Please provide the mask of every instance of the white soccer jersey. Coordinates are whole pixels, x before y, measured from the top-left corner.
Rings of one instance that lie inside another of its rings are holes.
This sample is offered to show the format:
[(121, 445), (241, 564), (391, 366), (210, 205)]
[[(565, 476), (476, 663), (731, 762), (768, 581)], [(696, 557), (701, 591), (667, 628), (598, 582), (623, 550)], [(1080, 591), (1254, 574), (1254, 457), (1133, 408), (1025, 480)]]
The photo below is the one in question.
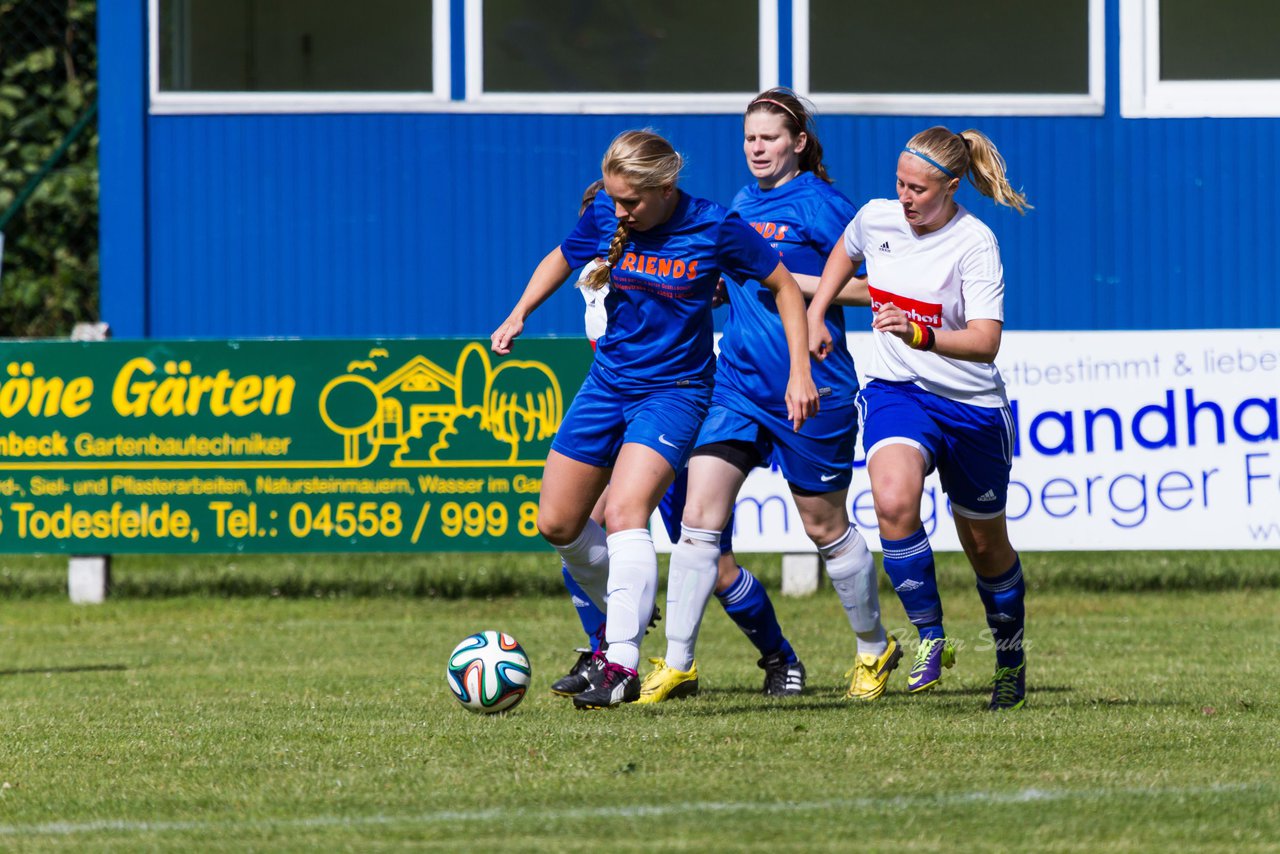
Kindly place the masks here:
[[(904, 218), (902, 207), (896, 200), (879, 199), (864, 205), (844, 232), (844, 250), (855, 263), (865, 259), (873, 311), (888, 301), (904, 310), (911, 319), (935, 329), (962, 330), (971, 319), (991, 319), (1003, 322), (1003, 274), (998, 244), (991, 230), (962, 207), (947, 225), (934, 232), (918, 236)], [(859, 365), (866, 378), (909, 382), (945, 398), (985, 407), (1007, 406), (1004, 383), (994, 364), (965, 361), (913, 349), (891, 333), (874, 333), (875, 346), (870, 365)]]

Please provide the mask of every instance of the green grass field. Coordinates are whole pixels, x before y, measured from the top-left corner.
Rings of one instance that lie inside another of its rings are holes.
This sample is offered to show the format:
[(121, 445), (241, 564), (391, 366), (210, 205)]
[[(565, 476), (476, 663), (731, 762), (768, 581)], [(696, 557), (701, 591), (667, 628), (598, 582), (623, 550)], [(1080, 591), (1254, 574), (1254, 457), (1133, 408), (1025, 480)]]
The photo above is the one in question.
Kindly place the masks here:
[[(1029, 706), (1015, 714), (985, 712), (993, 653), (979, 649), (984, 622), (971, 581), (955, 556), (940, 556), (949, 633), (967, 643), (940, 690), (918, 697), (903, 694), (904, 667), (879, 703), (852, 707), (841, 699), (853, 641), (833, 592), (792, 600), (778, 596), (777, 557), (745, 556), (772, 591), (782, 624), (810, 670), (807, 696), (787, 702), (763, 698), (753, 649), (713, 602), (697, 650), (704, 694), (680, 703), (583, 713), (546, 690), (572, 659), (580, 634), (550, 556), (203, 558), (118, 558), (114, 594), (104, 606), (72, 606), (64, 600), (65, 559), (5, 559), (0, 575), (0, 850), (451, 850), (604, 847), (622, 850), (821, 850), (1280, 851), (1280, 581), (1273, 554), (1024, 555), (1029, 581)], [(513, 713), (486, 718), (467, 713), (449, 696), (442, 671), (455, 642), (482, 628), (502, 628), (521, 639), (534, 665), (533, 690)], [(887, 625), (903, 636), (906, 622), (892, 593), (882, 590)], [(644, 653), (659, 656), (662, 638), (650, 635)]]

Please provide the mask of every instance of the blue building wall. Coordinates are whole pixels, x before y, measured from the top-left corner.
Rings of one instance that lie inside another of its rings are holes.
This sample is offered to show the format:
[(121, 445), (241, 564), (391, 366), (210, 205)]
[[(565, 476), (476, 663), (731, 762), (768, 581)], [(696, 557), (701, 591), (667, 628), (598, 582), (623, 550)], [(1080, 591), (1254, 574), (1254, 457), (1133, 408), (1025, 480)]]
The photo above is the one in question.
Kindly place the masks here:
[[(581, 188), (598, 175), (598, 159), (615, 132), (650, 125), (669, 137), (688, 158), (683, 189), (727, 203), (748, 177), (740, 150), (741, 117), (730, 115), (489, 115), (441, 113), (384, 115), (140, 115), (103, 126), (103, 315), (123, 337), (446, 335), (485, 336), (503, 319), (535, 265), (571, 228)], [(1159, 329), (1280, 327), (1280, 297), (1272, 279), (1280, 261), (1274, 188), (1279, 182), (1280, 120), (1127, 120), (1119, 117), (1117, 3), (1108, 0), (1107, 109), (1103, 117), (877, 117), (821, 115), (818, 127), (837, 186), (856, 203), (893, 194), (895, 156), (910, 135), (929, 124), (980, 128), (994, 139), (1036, 208), (1025, 217), (990, 205), (967, 186), (961, 198), (991, 226), (1001, 241), (1008, 282), (1006, 326), (1012, 329)], [(581, 300), (566, 287), (535, 315), (525, 334), (581, 335)], [(134, 110), (140, 69), (103, 68), (104, 103)], [(122, 48), (140, 37), (120, 24), (101, 27), (104, 56), (126, 63)], [(107, 160), (107, 151), (134, 151), (145, 155), (138, 182), (127, 179), (138, 159)], [(134, 6), (125, 0), (102, 0), (100, 15)], [(120, 239), (129, 251), (107, 246)]]

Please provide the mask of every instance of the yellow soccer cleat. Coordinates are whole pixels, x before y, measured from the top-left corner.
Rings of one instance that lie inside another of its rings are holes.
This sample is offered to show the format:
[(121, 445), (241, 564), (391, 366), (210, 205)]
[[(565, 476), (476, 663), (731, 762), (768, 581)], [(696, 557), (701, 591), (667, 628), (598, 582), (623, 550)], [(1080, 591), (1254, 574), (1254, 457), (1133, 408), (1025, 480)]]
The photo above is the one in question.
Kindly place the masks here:
[(878, 657), (868, 653), (857, 655), (854, 667), (844, 675), (853, 679), (845, 695), (846, 699), (869, 701), (877, 699), (883, 694), (890, 674), (897, 666), (903, 654), (901, 647), (894, 635), (888, 634), (888, 648)]
[(663, 658), (649, 658), (650, 662), (656, 667), (644, 677), (641, 686), (640, 697), (636, 702), (640, 704), (649, 704), (693, 696), (698, 693), (698, 678), (696, 661), (691, 664), (689, 671), (680, 671), (668, 666)]

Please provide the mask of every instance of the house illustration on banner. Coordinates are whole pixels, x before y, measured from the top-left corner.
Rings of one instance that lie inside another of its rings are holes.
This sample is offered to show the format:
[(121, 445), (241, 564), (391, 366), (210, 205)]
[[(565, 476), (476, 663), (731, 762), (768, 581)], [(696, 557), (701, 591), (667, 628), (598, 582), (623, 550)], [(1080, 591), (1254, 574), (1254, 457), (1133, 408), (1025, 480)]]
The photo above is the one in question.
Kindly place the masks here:
[(495, 369), (484, 346), (473, 341), (462, 348), (452, 372), (422, 355), (415, 355), (381, 379), (366, 375), (379, 369), (377, 357), (387, 358), (387, 351), (376, 347), (368, 359), (349, 362), (347, 373), (330, 381), (320, 394), (321, 417), (330, 428), (344, 437), (344, 463), (363, 464), (391, 452), (390, 466), (423, 467), (447, 464), (542, 463), (564, 415), (563, 393), (556, 375), (545, 363), (528, 360), (506, 360)]

